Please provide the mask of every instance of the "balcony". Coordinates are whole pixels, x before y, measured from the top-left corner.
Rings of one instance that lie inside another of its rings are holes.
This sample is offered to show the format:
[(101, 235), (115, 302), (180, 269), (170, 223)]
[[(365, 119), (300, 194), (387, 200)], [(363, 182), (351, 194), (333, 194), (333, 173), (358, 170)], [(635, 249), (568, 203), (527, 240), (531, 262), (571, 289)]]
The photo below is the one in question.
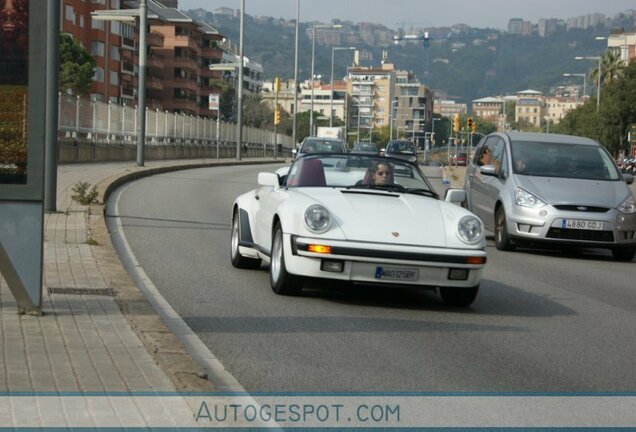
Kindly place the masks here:
[(197, 51), (198, 53), (200, 50), (200, 41), (192, 37), (185, 35), (176, 35), (175, 38), (175, 47), (186, 47)]
[(197, 92), (199, 88), (199, 87), (196, 81), (194, 80), (182, 78), (175, 78), (173, 81), (173, 87), (181, 89), (188, 90), (192, 92)]
[(160, 69), (163, 69), (164, 65), (164, 61), (162, 57), (156, 55), (150, 54), (147, 59), (147, 63), (148, 67)]
[(135, 72), (133, 64), (126, 61), (125, 61), (121, 63), (121, 70), (122, 76), (129, 75), (134, 75)]
[(123, 86), (124, 85), (133, 85), (134, 79), (134, 78), (133, 74), (126, 73), (122, 73), (120, 76), (120, 78)]
[(149, 89), (155, 90), (159, 90), (160, 91), (164, 89), (163, 81), (158, 78), (152, 76), (148, 76), (146, 79), (146, 87)]
[(122, 61), (126, 61), (132, 63), (136, 62), (135, 61), (135, 55), (134, 50), (128, 49), (122, 48), (124, 49), (120, 49), (120, 56)]
[(174, 57), (173, 62), (173, 67), (178, 68), (188, 69), (193, 71), (197, 71), (201, 68), (196, 57), (180, 56), (182, 57)]
[(193, 100), (187, 99), (173, 99), (172, 102), (173, 110), (177, 110), (186, 111), (190, 112), (192, 114), (196, 114), (199, 108), (197, 102)]
[(151, 47), (163, 47), (164, 42), (164, 38), (163, 34), (156, 32), (152, 32), (147, 34), (147, 44)]
[(223, 55), (223, 53), (221, 49), (217, 47), (203, 47), (201, 52), (201, 56), (204, 57), (216, 59), (221, 59)]

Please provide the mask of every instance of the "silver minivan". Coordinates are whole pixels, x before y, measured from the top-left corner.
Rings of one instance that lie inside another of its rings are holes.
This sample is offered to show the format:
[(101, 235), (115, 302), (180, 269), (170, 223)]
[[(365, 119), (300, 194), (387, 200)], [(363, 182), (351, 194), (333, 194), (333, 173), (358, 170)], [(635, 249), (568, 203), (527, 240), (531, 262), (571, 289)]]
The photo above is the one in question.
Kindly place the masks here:
[(502, 250), (513, 250), (516, 245), (554, 245), (562, 247), (590, 247), (609, 248), (616, 260), (631, 261), (636, 254), (636, 201), (627, 184), (633, 184), (633, 176), (621, 173), (607, 150), (597, 142), (587, 138), (555, 134), (504, 132), (489, 134), (481, 140), (467, 169), (465, 180), (466, 206), (483, 220), (485, 227), (494, 232), (496, 248)]

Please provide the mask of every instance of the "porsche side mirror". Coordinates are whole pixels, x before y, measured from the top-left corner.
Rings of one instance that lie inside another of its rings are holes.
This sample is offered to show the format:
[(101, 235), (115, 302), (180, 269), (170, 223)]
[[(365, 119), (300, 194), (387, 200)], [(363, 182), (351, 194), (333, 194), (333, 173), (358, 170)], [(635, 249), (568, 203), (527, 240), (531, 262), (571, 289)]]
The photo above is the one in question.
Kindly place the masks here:
[(634, 182), (634, 176), (631, 174), (624, 173), (623, 176), (624, 179), (627, 184), (630, 185)]
[(258, 184), (261, 186), (271, 186), (278, 187), (279, 185), (279, 176), (275, 173), (266, 172), (262, 172), (258, 174)]

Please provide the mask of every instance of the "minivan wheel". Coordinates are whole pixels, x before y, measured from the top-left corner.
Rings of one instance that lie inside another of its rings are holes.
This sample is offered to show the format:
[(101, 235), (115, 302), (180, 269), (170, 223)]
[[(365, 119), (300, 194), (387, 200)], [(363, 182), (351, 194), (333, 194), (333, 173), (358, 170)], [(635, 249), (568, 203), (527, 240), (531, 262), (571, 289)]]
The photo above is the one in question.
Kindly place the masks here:
[(618, 248), (616, 249), (612, 249), (612, 254), (615, 260), (620, 261), (632, 261), (633, 259), (636, 255), (636, 248)]
[(479, 289), (479, 285), (468, 288), (444, 287), (440, 287), (439, 292), (444, 303), (449, 306), (460, 307), (468, 307), (473, 303), (477, 295)]
[(499, 207), (496, 212), (495, 219), (495, 245), (498, 250), (511, 251), (515, 249), (515, 248), (510, 239), (507, 232), (507, 228), (505, 212), (503, 207)]
[(283, 242), (283, 234), (281, 224), (277, 223), (274, 229), (272, 241), (272, 246), (270, 268), (270, 284), (272, 289), (276, 294), (283, 295), (298, 295), (302, 288), (303, 278), (299, 276), (293, 275), (287, 272), (285, 262)]

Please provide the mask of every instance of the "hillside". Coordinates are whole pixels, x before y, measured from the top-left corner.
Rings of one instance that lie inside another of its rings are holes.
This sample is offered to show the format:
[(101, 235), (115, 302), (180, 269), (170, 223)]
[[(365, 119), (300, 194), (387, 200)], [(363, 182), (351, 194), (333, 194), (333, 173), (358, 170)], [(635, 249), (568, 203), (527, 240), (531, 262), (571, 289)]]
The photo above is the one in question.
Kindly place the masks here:
[[(605, 49), (605, 42), (594, 40), (595, 36), (608, 35), (610, 31), (606, 26), (585, 29), (559, 30), (548, 37), (511, 35), (492, 29), (463, 28), (460, 32), (456, 29), (440, 29), (433, 33), (428, 47), (414, 43), (403, 45), (371, 46), (363, 42), (355, 44), (371, 59), (362, 62), (362, 66), (379, 65), (384, 51), (388, 53), (388, 61), (394, 63), (398, 69), (412, 70), (421, 81), (434, 89), (463, 102), (487, 96), (513, 93), (530, 88), (548, 93), (551, 87), (564, 84), (563, 73), (584, 73), (596, 66), (590, 61), (575, 61), (574, 56), (589, 56), (598, 55)], [(263, 65), (265, 79), (276, 77), (293, 78), (295, 31), (293, 22), (272, 18), (258, 18), (245, 15), (245, 55)], [(237, 43), (239, 39), (239, 19), (200, 10), (186, 12), (199, 20), (207, 22), (228, 38)], [(311, 31), (311, 24), (301, 23), (299, 54), (299, 79), (309, 79), (311, 66), (311, 39), (307, 36)], [(323, 76), (323, 81), (329, 81), (331, 72), (331, 46), (316, 44), (315, 71)], [(345, 52), (337, 52), (335, 63), (335, 76), (340, 79), (346, 72), (346, 67), (351, 64), (352, 56)], [(634, 27), (633, 20), (618, 17), (612, 22), (612, 27), (621, 26), (631, 31)], [(580, 85), (580, 79), (572, 82)]]

